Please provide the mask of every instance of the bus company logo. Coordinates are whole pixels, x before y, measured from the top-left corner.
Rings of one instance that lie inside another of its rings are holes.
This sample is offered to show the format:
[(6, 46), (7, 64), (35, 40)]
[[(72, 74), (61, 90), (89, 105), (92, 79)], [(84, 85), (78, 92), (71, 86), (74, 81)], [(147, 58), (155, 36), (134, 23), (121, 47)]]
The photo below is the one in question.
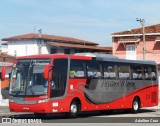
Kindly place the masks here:
[(130, 82), (124, 79), (119, 82), (112, 80), (103, 80), (103, 82), (101, 86), (101, 87), (105, 87), (106, 89), (111, 88), (114, 90), (115, 90), (119, 87), (126, 87), (127, 90), (134, 89), (136, 89), (135, 83), (134, 82)]
[(2, 123), (12, 123), (12, 119), (10, 118), (2, 118)]
[(41, 119), (22, 119), (8, 118), (2, 118), (2, 123), (42, 123)]

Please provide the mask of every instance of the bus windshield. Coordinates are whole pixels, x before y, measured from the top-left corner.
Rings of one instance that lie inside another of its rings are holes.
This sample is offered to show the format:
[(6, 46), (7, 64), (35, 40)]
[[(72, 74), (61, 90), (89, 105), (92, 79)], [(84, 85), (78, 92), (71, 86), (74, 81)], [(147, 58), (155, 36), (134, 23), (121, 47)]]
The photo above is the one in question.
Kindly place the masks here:
[(30, 96), (43, 95), (47, 94), (48, 86), (48, 80), (44, 78), (44, 66), (49, 64), (50, 63), (50, 59), (26, 59), (22, 60), (18, 60), (17, 64), (16, 65), (13, 69), (11, 75), (10, 81), (10, 85), (9, 94), (15, 96)]

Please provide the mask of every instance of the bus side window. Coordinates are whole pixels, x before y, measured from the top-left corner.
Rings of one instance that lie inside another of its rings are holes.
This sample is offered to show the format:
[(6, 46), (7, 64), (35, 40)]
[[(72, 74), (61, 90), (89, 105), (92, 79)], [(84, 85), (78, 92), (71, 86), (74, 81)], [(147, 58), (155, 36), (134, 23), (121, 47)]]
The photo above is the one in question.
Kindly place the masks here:
[(87, 74), (88, 78), (101, 78), (102, 76), (100, 68), (100, 63), (96, 62), (87, 62), (86, 66), (87, 64)]
[(109, 63), (104, 63), (103, 66), (103, 70), (104, 78), (111, 79), (115, 79), (116, 77), (115, 66), (113, 64)]
[(144, 73), (146, 81), (147, 80), (156, 80), (156, 68), (153, 66), (145, 66), (144, 69)]
[(155, 66), (151, 66), (151, 78), (152, 80), (156, 80), (157, 78), (156, 67)]
[(131, 72), (133, 81), (134, 80), (139, 80), (143, 79), (143, 76), (142, 73), (143, 75), (142, 71), (142, 67), (140, 66), (131, 66)]
[(130, 72), (129, 74), (130, 67), (128, 65), (122, 64), (122, 65), (118, 67), (118, 71), (119, 73), (118, 76), (119, 74), (119, 79), (130, 79)]
[(70, 70), (69, 74), (70, 78), (74, 78), (76, 74), (75, 70), (73, 68), (71, 69)]
[(85, 77), (84, 66), (83, 61), (75, 60), (71, 60), (71, 63), (69, 75), (70, 78), (84, 78)]
[(144, 75), (146, 80), (151, 80), (151, 67), (149, 66), (144, 66)]
[(156, 75), (155, 72), (152, 72), (151, 75), (152, 80), (155, 80), (156, 79)]
[(76, 73), (76, 77), (84, 77), (85, 76), (84, 71), (77, 71)]

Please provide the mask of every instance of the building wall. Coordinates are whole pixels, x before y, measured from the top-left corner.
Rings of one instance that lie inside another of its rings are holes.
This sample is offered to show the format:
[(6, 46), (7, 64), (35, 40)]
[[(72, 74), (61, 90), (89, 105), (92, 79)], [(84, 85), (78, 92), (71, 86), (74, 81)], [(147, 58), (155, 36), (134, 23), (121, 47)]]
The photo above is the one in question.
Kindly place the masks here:
[[(39, 47), (38, 40), (24, 40), (20, 41), (9, 41), (8, 44), (8, 54), (12, 55), (21, 56), (31, 55), (35, 55), (39, 53), (38, 49)], [(45, 45), (47, 44), (43, 42), (45, 41), (41, 41), (41, 53), (44, 54), (49, 54), (50, 52), (50, 47)]]
[[(67, 48), (61, 47), (52, 47), (51, 45), (47, 45), (46, 43), (47, 50), (50, 54), (51, 52), (51, 48), (52, 48), (56, 49), (56, 53), (65, 53), (65, 49)], [(70, 49), (70, 54), (74, 54), (75, 53), (75, 49)]]
[[(38, 49), (39, 47), (38, 40), (23, 40), (19, 41), (9, 41), (8, 44), (8, 54), (15, 56), (16, 54), (17, 58), (19, 56), (34, 55), (38, 54), (39, 53)], [(51, 52), (51, 48), (53, 48), (52, 46), (47, 44), (42, 40), (41, 41), (41, 54), (50, 54)], [(53, 47), (57, 49), (57, 53), (64, 53), (65, 48), (59, 47)], [(70, 49), (70, 53), (72, 54), (76, 52), (75, 51), (74, 49)]]
[(113, 55), (117, 56), (117, 57), (125, 59), (126, 57), (126, 50), (125, 46), (121, 43), (118, 43), (118, 40), (114, 39), (113, 42)]
[(5, 54), (8, 50), (8, 45), (0, 45), (0, 50), (1, 52), (5, 52)]
[[(136, 43), (128, 43), (122, 44), (124, 43), (118, 43), (118, 40), (121, 38), (113, 38), (113, 55), (114, 55), (120, 58), (126, 59), (126, 49), (125, 45), (133, 45), (137, 44), (136, 49), (136, 59), (139, 60), (143, 60), (143, 41), (141, 40), (140, 42)], [(156, 63), (160, 63), (160, 42), (156, 42), (155, 40), (155, 36), (153, 40), (153, 37), (147, 37), (147, 40), (145, 41), (146, 49), (146, 60), (152, 60), (158, 62)]]
[[(44, 54), (50, 54), (50, 51), (51, 47), (45, 43), (43, 42), (42, 43), (41, 53)], [(38, 47), (37, 46), (37, 48), (38, 48)]]

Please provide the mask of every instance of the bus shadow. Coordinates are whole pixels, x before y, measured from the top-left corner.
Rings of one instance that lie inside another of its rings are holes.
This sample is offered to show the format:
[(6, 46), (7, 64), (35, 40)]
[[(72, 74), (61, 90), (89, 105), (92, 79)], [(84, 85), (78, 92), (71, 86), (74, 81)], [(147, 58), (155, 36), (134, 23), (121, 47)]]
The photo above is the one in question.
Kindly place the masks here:
[[(113, 112), (109, 111), (107, 113), (107, 111), (104, 113), (102, 113), (98, 111), (93, 111), (81, 112), (76, 119), (84, 118), (97, 117), (99, 116), (112, 117), (114, 118), (113, 115), (116, 115), (116, 117), (119, 115), (124, 114), (122, 115), (127, 114), (132, 114), (131, 112), (124, 110), (116, 110), (112, 111)], [(72, 118), (66, 117), (65, 114), (61, 113), (57, 113), (59, 114), (48, 114), (44, 117), (42, 118), (38, 118), (33, 114), (18, 114), (9, 116), (9, 118), (20, 119), (35, 119), (50, 120), (56, 120), (67, 119), (65, 120), (69, 119), (73, 119)], [(138, 112), (141, 113), (149, 113), (156, 112), (156, 110), (142, 109)], [(137, 114), (138, 116), (138, 113)]]

